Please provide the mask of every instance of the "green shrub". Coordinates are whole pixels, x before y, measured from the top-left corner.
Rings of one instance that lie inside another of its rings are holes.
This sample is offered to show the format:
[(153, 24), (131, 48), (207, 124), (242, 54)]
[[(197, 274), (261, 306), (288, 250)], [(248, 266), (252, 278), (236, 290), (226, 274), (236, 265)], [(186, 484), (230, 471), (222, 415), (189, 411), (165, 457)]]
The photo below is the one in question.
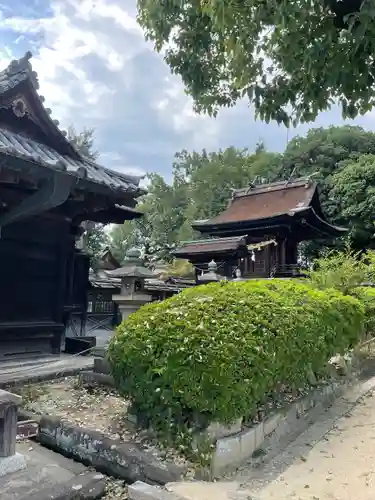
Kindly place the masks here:
[(321, 289), (330, 288), (335, 288), (345, 294), (351, 294), (352, 290), (366, 282), (369, 278), (370, 267), (366, 264), (363, 257), (358, 253), (353, 252), (348, 248), (344, 251), (333, 250), (328, 252), (320, 258), (315, 260), (313, 270), (307, 272), (308, 277), (313, 285)]
[(159, 428), (171, 421), (188, 426), (199, 416), (205, 416), (207, 421), (230, 422), (241, 416), (251, 416), (257, 404), (282, 383), (299, 387), (306, 382), (311, 371), (320, 372), (330, 357), (355, 343), (363, 330), (363, 308), (358, 300), (334, 290), (320, 291), (310, 285), (284, 280), (217, 283), (191, 288), (161, 303), (153, 303), (143, 307), (120, 325), (109, 346), (109, 359), (115, 380), (121, 392), (132, 400), (135, 408), (150, 419), (152, 425)]
[(366, 337), (373, 337), (375, 334), (375, 288), (362, 286), (364, 287), (358, 287), (353, 290), (353, 296), (357, 297), (360, 300), (364, 307), (365, 315), (365, 331)]

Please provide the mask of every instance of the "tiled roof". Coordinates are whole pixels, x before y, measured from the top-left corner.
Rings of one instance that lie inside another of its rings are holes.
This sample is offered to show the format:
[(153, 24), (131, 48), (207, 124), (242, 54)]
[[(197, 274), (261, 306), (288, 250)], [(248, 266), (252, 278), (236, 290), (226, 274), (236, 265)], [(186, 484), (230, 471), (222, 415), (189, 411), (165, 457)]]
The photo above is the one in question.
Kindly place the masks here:
[(64, 151), (68, 154), (61, 154), (54, 149), (19, 133), (12, 132), (1, 124), (0, 131), (0, 154), (14, 156), (24, 160), (36, 163), (48, 168), (62, 170), (95, 183), (103, 185), (112, 190), (142, 194), (143, 190), (139, 188), (140, 177), (121, 173), (98, 165), (80, 155), (66, 138), (66, 132), (58, 128), (59, 122), (50, 118), (51, 111), (43, 106), (44, 98), (37, 93), (39, 86), (37, 76), (30, 63), (31, 54), (29, 51), (22, 59), (12, 61), (6, 69), (0, 72), (0, 102), (10, 92), (26, 81), (30, 83), (28, 88), (32, 89), (32, 94), (36, 100), (42, 121), (48, 124), (48, 129), (55, 139), (65, 144)]
[[(145, 279), (145, 286), (146, 290), (151, 291), (161, 291), (177, 293), (187, 287), (195, 286), (197, 284), (193, 281), (179, 283), (177, 279), (174, 283), (162, 280), (156, 279)], [(103, 270), (96, 273), (90, 271), (89, 277), (89, 281), (92, 287), (99, 289), (121, 289), (121, 278), (117, 278), (109, 275), (107, 272)]]
[(93, 162), (87, 160), (77, 161), (67, 156), (63, 156), (51, 148), (32, 139), (10, 131), (0, 126), (0, 154), (16, 157), (39, 164), (52, 169), (61, 170), (96, 183), (105, 185), (116, 190), (129, 191), (133, 192), (139, 190), (139, 178), (119, 173), (97, 165)]
[(233, 198), (227, 209), (217, 216), (207, 221), (194, 223), (194, 227), (198, 227), (201, 225), (213, 225), (244, 221), (250, 221), (270, 218), (279, 215), (291, 213), (302, 210), (309, 207), (317, 187), (316, 184), (311, 183), (304, 179), (300, 179), (289, 183), (285, 181), (266, 185), (261, 185), (235, 191)]
[(237, 250), (242, 244), (245, 245), (246, 241), (246, 237), (241, 236), (239, 237), (232, 237), (212, 239), (192, 241), (183, 243), (178, 249), (173, 252), (176, 256), (190, 255), (206, 253), (218, 253), (233, 250)]

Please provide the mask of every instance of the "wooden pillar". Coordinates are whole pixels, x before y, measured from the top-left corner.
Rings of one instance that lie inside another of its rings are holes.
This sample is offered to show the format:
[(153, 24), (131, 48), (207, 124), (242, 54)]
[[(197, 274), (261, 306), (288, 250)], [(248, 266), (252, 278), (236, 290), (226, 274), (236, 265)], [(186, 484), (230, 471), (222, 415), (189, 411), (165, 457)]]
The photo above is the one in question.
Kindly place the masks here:
[(284, 239), (279, 242), (280, 248), (280, 265), (283, 266), (286, 264), (287, 264), (286, 259), (286, 239)]
[(271, 268), (271, 258), (270, 245), (266, 245), (264, 249), (265, 268), (265, 270), (266, 276), (270, 276)]

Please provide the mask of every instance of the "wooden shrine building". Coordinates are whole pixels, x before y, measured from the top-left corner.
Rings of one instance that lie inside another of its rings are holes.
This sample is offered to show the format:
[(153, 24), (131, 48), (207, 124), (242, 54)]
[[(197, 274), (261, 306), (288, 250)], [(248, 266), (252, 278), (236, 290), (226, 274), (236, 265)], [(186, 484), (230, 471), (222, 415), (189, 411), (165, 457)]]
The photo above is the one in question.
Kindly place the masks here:
[(187, 242), (174, 252), (176, 257), (188, 259), (198, 270), (206, 268), (208, 262), (213, 258), (218, 265), (218, 272), (229, 278), (234, 277), (234, 272), (238, 267), (244, 277), (254, 277), (292, 276), (298, 274), (298, 244), (303, 241), (331, 237), (337, 237), (345, 234), (346, 229), (331, 225), (325, 218), (320, 204), (317, 184), (308, 179), (299, 179), (268, 184), (252, 185), (247, 188), (234, 191), (233, 196), (227, 208), (217, 216), (209, 220), (194, 222), (192, 227), (208, 239)]
[(43, 105), (44, 98), (38, 94), (38, 79), (30, 64), (31, 53), (27, 53), (22, 59), (12, 62), (0, 75), (0, 358), (24, 354), (59, 353), (66, 326), (72, 314), (84, 314), (87, 307), (87, 287), (89, 272), (89, 257), (76, 248), (75, 242), (82, 232), (81, 223), (87, 221), (106, 223), (121, 223), (125, 220), (142, 216), (136, 210), (137, 199), (143, 192), (139, 186), (140, 178), (116, 172), (100, 166), (81, 155), (66, 138), (66, 134), (58, 128), (58, 121), (51, 119), (51, 111)]

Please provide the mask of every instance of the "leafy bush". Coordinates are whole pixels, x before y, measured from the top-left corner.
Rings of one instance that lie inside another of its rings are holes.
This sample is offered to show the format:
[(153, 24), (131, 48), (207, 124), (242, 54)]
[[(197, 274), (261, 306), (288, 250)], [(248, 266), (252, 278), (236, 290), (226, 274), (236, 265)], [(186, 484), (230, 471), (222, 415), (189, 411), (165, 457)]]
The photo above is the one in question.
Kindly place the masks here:
[(367, 337), (373, 337), (375, 334), (375, 288), (362, 286), (364, 287), (358, 287), (353, 290), (353, 296), (357, 297), (360, 300), (364, 307), (365, 315), (365, 333)]
[(345, 294), (350, 294), (354, 288), (359, 286), (368, 280), (370, 269), (360, 254), (352, 252), (348, 247), (345, 251), (341, 252), (336, 250), (328, 252), (320, 258), (315, 260), (313, 270), (307, 273), (313, 285), (321, 289), (330, 288), (334, 288), (339, 290)]
[(262, 401), (282, 383), (299, 387), (306, 382), (312, 370), (316, 373), (321, 371), (330, 357), (356, 342), (363, 330), (363, 308), (358, 300), (334, 290), (321, 291), (307, 284), (281, 280), (240, 282), (217, 283), (191, 288), (161, 303), (153, 303), (143, 307), (120, 325), (109, 346), (109, 359), (114, 377), (121, 392), (132, 400), (135, 408), (150, 419), (152, 425), (159, 428), (171, 421), (188, 426), (195, 422), (197, 416), (205, 416), (207, 421), (230, 422), (241, 416), (251, 416), (258, 403)]

